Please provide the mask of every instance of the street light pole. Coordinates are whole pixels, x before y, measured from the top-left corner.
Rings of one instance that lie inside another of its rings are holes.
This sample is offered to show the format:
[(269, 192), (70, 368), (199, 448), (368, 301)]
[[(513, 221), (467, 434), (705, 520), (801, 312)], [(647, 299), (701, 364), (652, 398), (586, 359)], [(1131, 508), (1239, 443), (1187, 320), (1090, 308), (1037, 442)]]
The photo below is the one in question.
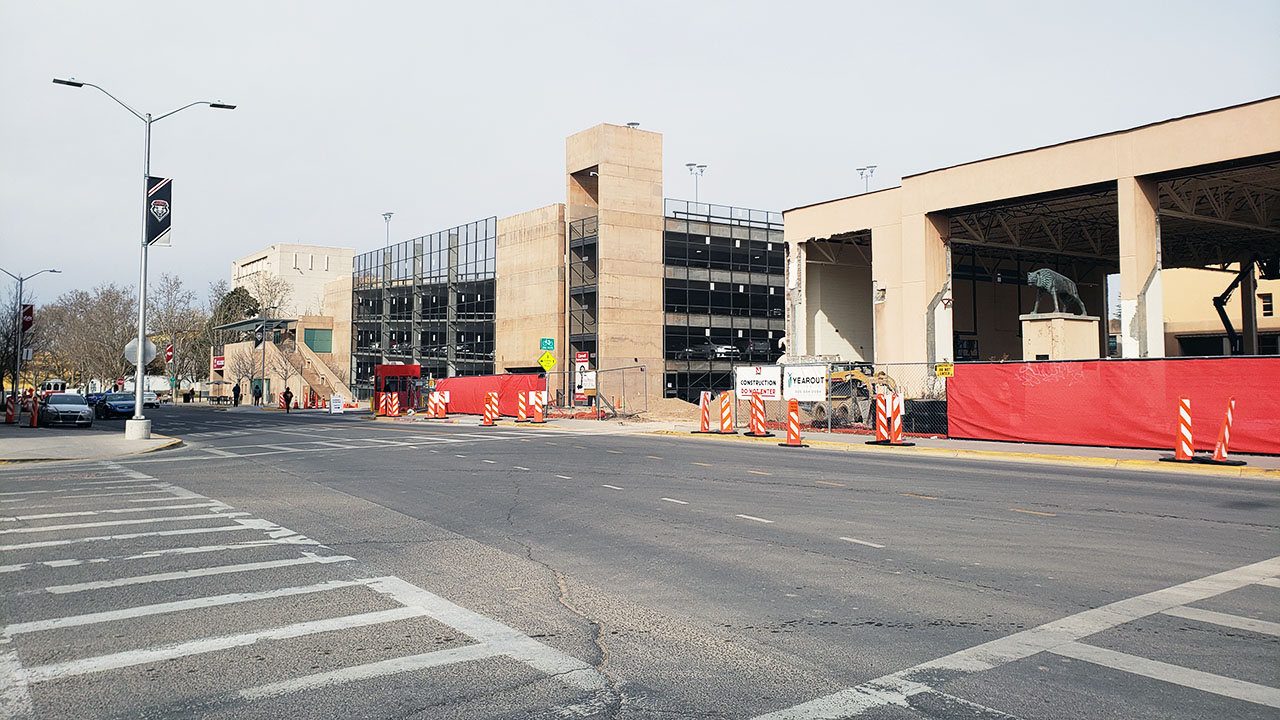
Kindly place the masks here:
[(708, 166), (704, 164), (691, 163), (685, 163), (690, 173), (690, 174), (694, 176), (695, 184), (695, 203), (698, 203), (699, 183), (699, 179), (703, 174)]
[(146, 420), (143, 412), (144, 400), (145, 365), (146, 291), (149, 243), (146, 234), (146, 195), (148, 188), (151, 135), (151, 127), (153, 123), (196, 105), (207, 105), (212, 108), (234, 110), (236, 106), (212, 101), (195, 101), (159, 116), (154, 116), (150, 113), (142, 114), (120, 100), (101, 87), (94, 84), (68, 79), (54, 78), (53, 83), (78, 88), (87, 86), (95, 88), (123, 107), (145, 124), (144, 162), (144, 183), (142, 236), (140, 248), (138, 303), (135, 367), (135, 405), (133, 418), (126, 423), (126, 439), (147, 439), (150, 435), (150, 422)]
[(386, 212), (382, 214), (386, 225), (386, 243), (385, 247), (389, 247), (389, 228), (391, 219), (394, 213), (392, 212)]
[(11, 391), (15, 401), (16, 415), (20, 423), (21, 409), (21, 404), (17, 402), (22, 352), (22, 322), (23, 288), (25, 281), (46, 272), (58, 274), (62, 271), (55, 269), (47, 269), (25, 276), (15, 275), (0, 267), (0, 271), (17, 281), (17, 297), (15, 317), (15, 359), (13, 385)]
[(266, 376), (266, 362), (265, 357), (266, 353), (267, 333), (267, 311), (272, 310), (279, 309), (279, 305), (262, 308), (260, 312), (260, 325), (263, 335), (261, 346), (262, 346), (262, 373), (260, 385), (264, 407), (266, 403), (266, 388), (265, 384)]
[(856, 168), (861, 178), (864, 179), (864, 193), (869, 192), (869, 179), (872, 177), (877, 166), (875, 165), (866, 165), (868, 166)]

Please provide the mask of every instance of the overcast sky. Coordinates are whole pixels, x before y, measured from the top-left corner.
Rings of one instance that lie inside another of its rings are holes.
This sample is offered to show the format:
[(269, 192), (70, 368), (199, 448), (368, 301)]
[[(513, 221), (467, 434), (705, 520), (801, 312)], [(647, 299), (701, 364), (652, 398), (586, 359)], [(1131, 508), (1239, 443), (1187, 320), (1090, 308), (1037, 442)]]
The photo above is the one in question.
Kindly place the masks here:
[(176, 272), (203, 295), (209, 281), (228, 277), (231, 260), (278, 242), (302, 242), (369, 250), (384, 244), (383, 212), (393, 211), (393, 242), (494, 215), (503, 216), (564, 200), (564, 137), (597, 124), (635, 122), (665, 135), (665, 196), (691, 199), (694, 185), (683, 165), (693, 160), (709, 165), (700, 187), (703, 201), (777, 210), (857, 193), (863, 186), (855, 167), (876, 164), (872, 189), (896, 185), (902, 175), (1280, 94), (1280, 2), (983, 2), (550, 2), (131, 2), (0, 0), (0, 267), (23, 275), (52, 265), (65, 271), (30, 283), (42, 303), (67, 290), (105, 282), (137, 282), (144, 125), (95, 89), (54, 86), (50, 78), (71, 76), (100, 85), (140, 111), (159, 115), (193, 100), (220, 100), (240, 106), (232, 112), (195, 107), (153, 125), (152, 175), (174, 178), (173, 247), (151, 252), (151, 276)]

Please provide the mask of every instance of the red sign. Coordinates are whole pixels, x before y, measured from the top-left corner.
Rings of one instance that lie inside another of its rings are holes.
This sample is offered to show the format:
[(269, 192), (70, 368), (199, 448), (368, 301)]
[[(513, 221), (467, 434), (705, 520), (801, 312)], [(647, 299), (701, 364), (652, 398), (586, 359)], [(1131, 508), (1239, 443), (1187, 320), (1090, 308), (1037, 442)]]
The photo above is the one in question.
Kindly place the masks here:
[(165, 354), (165, 361), (170, 363), (173, 359), (174, 353), (174, 348), (173, 344), (166, 345)]
[(224, 369), (225, 365), (225, 356), (214, 356), (213, 359), (212, 368), (215, 370), (220, 370)]
[(590, 353), (586, 351), (580, 351), (575, 353), (575, 362), (581, 363), (585, 363), (589, 362), (589, 357)]
[(117, 387), (118, 387), (122, 388), (125, 382), (125, 378), (118, 378), (116, 382)]
[(23, 304), (22, 309), (21, 319), (22, 325), (22, 331), (25, 332), (32, 328), (34, 320), (34, 304)]

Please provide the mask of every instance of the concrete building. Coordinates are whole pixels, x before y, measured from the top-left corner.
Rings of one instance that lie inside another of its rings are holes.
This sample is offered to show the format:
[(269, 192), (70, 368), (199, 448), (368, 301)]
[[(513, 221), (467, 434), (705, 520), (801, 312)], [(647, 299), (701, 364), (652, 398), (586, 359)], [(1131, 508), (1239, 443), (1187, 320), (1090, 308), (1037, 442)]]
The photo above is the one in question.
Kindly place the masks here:
[(326, 285), (335, 281), (350, 279), (354, 249), (301, 244), (279, 243), (234, 261), (231, 266), (231, 287), (244, 287), (259, 298), (263, 279), (278, 278), (288, 283), (289, 291), (278, 312), (283, 316), (322, 315), (325, 302)]
[(356, 256), (353, 267), (353, 367), (355, 391), (364, 399), (372, 389), (373, 365), (388, 362), (417, 363), (432, 377), (540, 371), (539, 360), (546, 351), (557, 361), (548, 380), (554, 395), (565, 401), (592, 395), (575, 369), (580, 357), (599, 383), (599, 402), (632, 407), (656, 396), (689, 396), (701, 389), (728, 389), (733, 361), (772, 359), (784, 331), (781, 214), (663, 198), (662, 134), (642, 129), (603, 124), (575, 134), (566, 140), (565, 201), (503, 218), (493, 217)]
[(1255, 102), (904, 177), (901, 186), (786, 211), (789, 354), (796, 356), (826, 355), (879, 363), (1023, 358), (1021, 317), (1034, 305), (1035, 289), (1026, 285), (1027, 271), (1048, 267), (1074, 280), (1089, 315), (1099, 316), (1096, 355), (1107, 356), (1108, 276), (1118, 280), (1120, 329), (1116, 353), (1127, 358), (1222, 353), (1226, 331), (1212, 300), (1235, 281), (1235, 292), (1224, 311), (1240, 336), (1237, 353), (1275, 353), (1278, 324), (1272, 299), (1280, 289), (1280, 96)]

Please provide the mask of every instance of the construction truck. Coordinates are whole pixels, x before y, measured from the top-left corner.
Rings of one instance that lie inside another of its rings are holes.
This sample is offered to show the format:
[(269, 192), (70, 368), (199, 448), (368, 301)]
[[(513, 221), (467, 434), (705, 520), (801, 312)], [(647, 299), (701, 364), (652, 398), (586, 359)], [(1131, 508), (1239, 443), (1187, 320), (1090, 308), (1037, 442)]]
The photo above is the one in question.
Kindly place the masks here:
[(815, 425), (827, 425), (827, 406), (830, 406), (830, 427), (847, 427), (858, 424), (871, 425), (874, 421), (874, 398), (877, 393), (892, 393), (898, 391), (897, 383), (883, 371), (875, 371), (871, 365), (851, 364), (845, 367), (836, 366), (828, 372), (828, 403), (808, 403), (807, 410)]

